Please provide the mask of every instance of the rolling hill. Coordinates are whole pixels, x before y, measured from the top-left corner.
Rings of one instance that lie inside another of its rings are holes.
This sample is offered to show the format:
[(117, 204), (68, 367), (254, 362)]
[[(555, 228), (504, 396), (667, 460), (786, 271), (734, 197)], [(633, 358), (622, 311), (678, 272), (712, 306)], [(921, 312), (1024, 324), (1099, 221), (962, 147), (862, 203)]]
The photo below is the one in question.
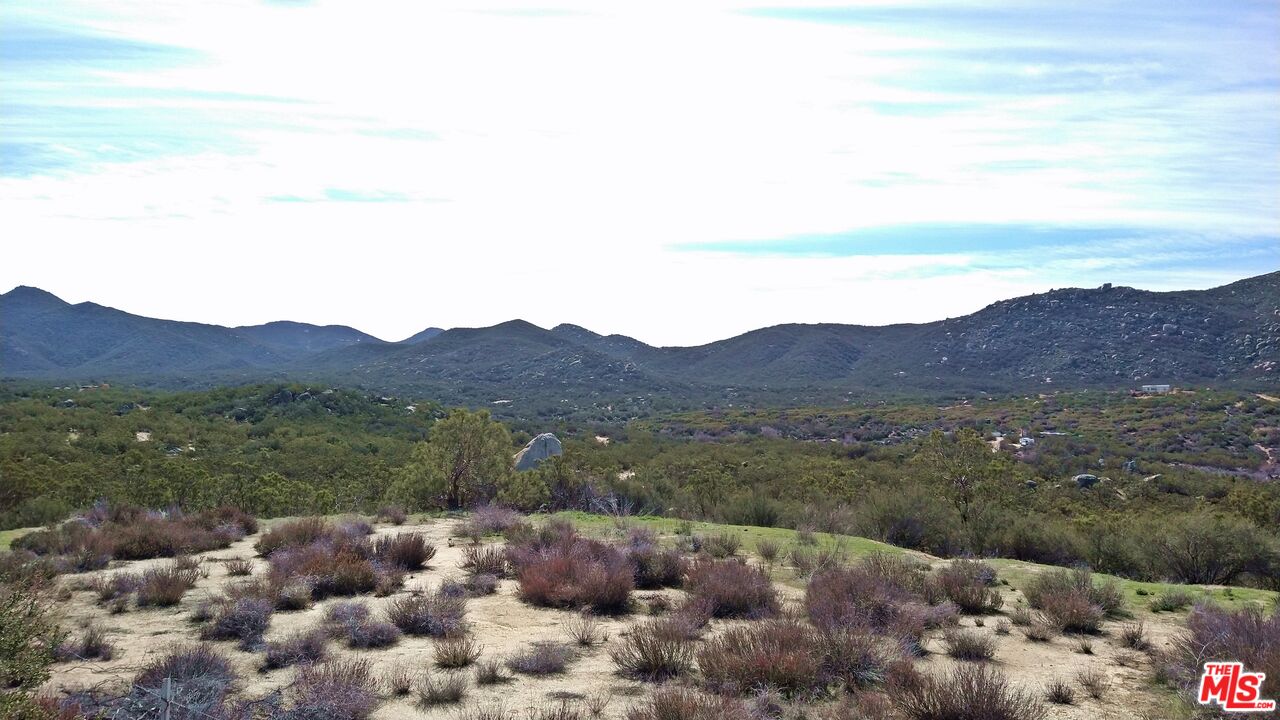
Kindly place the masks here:
[(957, 394), (1078, 388), (1124, 388), (1143, 383), (1273, 387), (1280, 381), (1280, 273), (1270, 273), (1209, 290), (1158, 293), (1125, 287), (1057, 290), (995, 303), (971, 315), (929, 323), (882, 326), (786, 324), (695, 347), (654, 347), (622, 335), (603, 335), (572, 324), (545, 329), (517, 319), (487, 328), (428, 329), (400, 343), (385, 342), (352, 328), (284, 322), (236, 328), (145, 318), (91, 303), (71, 305), (40, 289), (19, 287), (0, 297), (0, 376), (18, 379), (133, 381), (166, 386), (203, 385), (272, 378), (355, 384), (378, 390), (431, 393), (446, 401), (481, 404), (503, 399), (603, 403), (615, 398), (664, 398), (681, 405), (745, 400), (764, 402), (832, 402), (849, 395)]

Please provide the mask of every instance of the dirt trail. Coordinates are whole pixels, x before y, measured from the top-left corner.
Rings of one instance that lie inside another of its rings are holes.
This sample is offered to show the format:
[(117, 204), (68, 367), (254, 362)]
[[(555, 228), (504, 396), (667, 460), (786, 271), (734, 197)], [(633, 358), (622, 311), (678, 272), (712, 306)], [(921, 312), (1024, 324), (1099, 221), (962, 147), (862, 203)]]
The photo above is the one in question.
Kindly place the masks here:
[[(114, 616), (95, 604), (93, 592), (78, 590), (60, 606), (69, 630), (90, 621), (105, 628), (118, 651), (113, 661), (56, 664), (46, 688), (53, 691), (99, 686), (124, 689), (139, 669), (174, 644), (195, 641), (195, 626), (187, 619), (200, 601), (219, 595), (226, 584), (240, 580), (227, 575), (222, 561), (233, 558), (255, 558), (255, 574), (266, 567), (265, 561), (255, 556), (253, 535), (226, 549), (202, 554), (211, 573), (176, 608), (136, 610)], [(1038, 694), (1051, 678), (1073, 679), (1084, 668), (1102, 668), (1112, 680), (1111, 690), (1101, 702), (1080, 695), (1075, 706), (1050, 706), (1049, 718), (1136, 720), (1157, 704), (1148, 683), (1149, 665), (1145, 658), (1137, 668), (1119, 667), (1114, 659), (1123, 652), (1115, 636), (1119, 623), (1107, 623), (1106, 634), (1093, 640), (1094, 655), (1075, 653), (1073, 640), (1061, 637), (1049, 643), (1029, 643), (1016, 629), (1006, 637), (994, 634), (999, 618), (989, 616), (979, 628), (970, 617), (961, 620), (966, 629), (994, 636), (998, 643), (996, 665), (1015, 684)], [(622, 718), (627, 708), (652, 687), (616, 676), (608, 649), (631, 623), (644, 617), (639, 615), (624, 619), (601, 619), (610, 642), (583, 652), (564, 675), (541, 678), (517, 676), (509, 683), (485, 687), (471, 684), (464, 705), (502, 703), (510, 712), (603, 695), (613, 697), (602, 718)], [(530, 607), (516, 598), (516, 583), (507, 579), (495, 595), (469, 601), (468, 612), (474, 638), (482, 645), (484, 658), (502, 658), (537, 640), (566, 640), (562, 627), (570, 612)], [(447, 578), (463, 578), (461, 540), (451, 540), (457, 521), (441, 520), (419, 525), (378, 528), (378, 535), (421, 531), (439, 549), (429, 568), (411, 575), (401, 592), (434, 588)], [(400, 663), (421, 671), (430, 668), (433, 640), (407, 637), (391, 649), (351, 651), (334, 642), (329, 647), (332, 656), (351, 655), (371, 659), (379, 676)], [(290, 669), (259, 673), (260, 655), (236, 651), (231, 643), (219, 643), (238, 666), (241, 696), (257, 697), (288, 684), (295, 673)], [(455, 717), (458, 706), (422, 709), (411, 699), (388, 699), (373, 715), (380, 720)], [(267, 637), (269, 641), (318, 624), (330, 599), (302, 612), (275, 613)], [(1142, 613), (1158, 646), (1177, 630), (1182, 614), (1149, 615)], [(930, 653), (917, 664), (922, 672), (939, 672), (951, 667), (954, 661), (944, 655), (941, 642), (933, 638), (925, 644)], [(100, 573), (134, 571), (169, 561), (126, 562)], [(1016, 590), (1004, 588), (1006, 612), (1019, 605), (1022, 597)], [(789, 605), (802, 601), (802, 591), (778, 585)], [(89, 575), (67, 576), (61, 581), (71, 588), (84, 586)], [(376, 612), (393, 598), (365, 598)], [(712, 633), (728, 625), (715, 621)], [(680, 591), (663, 591), (676, 600)], [(641, 599), (658, 593), (637, 592)]]

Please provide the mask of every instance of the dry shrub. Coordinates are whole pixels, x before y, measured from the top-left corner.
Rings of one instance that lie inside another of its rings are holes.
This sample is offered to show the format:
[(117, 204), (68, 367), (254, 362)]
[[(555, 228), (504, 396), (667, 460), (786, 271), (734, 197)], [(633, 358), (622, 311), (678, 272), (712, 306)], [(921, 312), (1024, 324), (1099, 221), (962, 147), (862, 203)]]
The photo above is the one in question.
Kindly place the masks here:
[(1002, 618), (997, 623), (994, 629), (995, 634), (1000, 635), (1010, 635), (1013, 624), (1007, 619)]
[(436, 666), (443, 669), (458, 669), (466, 667), (475, 662), (480, 656), (482, 648), (469, 638), (462, 637), (443, 640), (436, 645), (433, 650), (433, 660)]
[(403, 663), (397, 662), (382, 672), (382, 683), (387, 693), (394, 697), (402, 697), (412, 693), (418, 676)]
[(614, 646), (610, 653), (613, 662), (624, 675), (641, 680), (660, 681), (684, 674), (691, 669), (693, 656), (692, 645), (686, 634), (669, 619), (659, 619), (631, 626), (623, 637), (621, 644)]
[(1013, 625), (1021, 627), (1030, 626), (1035, 619), (1035, 615), (1027, 608), (1019, 607), (1013, 610), (1010, 614), (1010, 620)]
[(682, 555), (674, 549), (662, 549), (653, 544), (630, 545), (627, 550), (627, 556), (634, 566), (634, 575), (635, 587), (643, 589), (654, 589), (668, 587), (678, 587), (682, 585), (687, 568), (687, 563)]
[(1136, 623), (1126, 624), (1120, 628), (1119, 639), (1122, 645), (1127, 648), (1140, 651), (1147, 651), (1151, 649), (1152, 645), (1146, 633), (1144, 623), (1138, 622)]
[(771, 566), (776, 563), (781, 551), (781, 548), (778, 542), (767, 539), (759, 539), (756, 544), (756, 552), (759, 556), (766, 564)]
[(976, 632), (957, 630), (948, 630), (944, 635), (943, 641), (950, 657), (960, 660), (975, 661), (987, 661), (994, 658), (996, 648), (996, 644), (993, 638)]
[(347, 596), (372, 592), (379, 584), (379, 572), (370, 558), (371, 550), (366, 540), (362, 538), (357, 541), (345, 540), (337, 544), (327, 541), (304, 545), (288, 545), (273, 551), (270, 556), (270, 579), (279, 586), (300, 578), (305, 578), (314, 600), (321, 600), (334, 595)]
[(1053, 618), (1042, 614), (1038, 616), (1028, 625), (1022, 628), (1022, 632), (1027, 639), (1034, 642), (1048, 642), (1062, 634), (1062, 626)]
[(331, 537), (334, 533), (334, 528), (322, 518), (308, 517), (277, 524), (263, 533), (254, 546), (259, 554), (268, 557), (280, 549), (291, 547), (300, 547), (312, 544)]
[(473, 545), (462, 548), (463, 559), (460, 566), (465, 569), (472, 575), (488, 575), (500, 578), (508, 576), (508, 570), (507, 553), (500, 547), (493, 545)]
[(375, 521), (380, 522), (401, 525), (407, 520), (408, 516), (406, 512), (402, 507), (394, 505), (388, 505), (378, 509), (375, 515)]
[(155, 711), (155, 700), (160, 694), (166, 679), (170, 681), (172, 697), (175, 702), (171, 720), (197, 720), (208, 715), (219, 717), (223, 710), (224, 701), (237, 677), (227, 657), (207, 645), (171, 648), (164, 656), (146, 666), (133, 680), (134, 690), (121, 700), (114, 713), (120, 717), (146, 717)]
[(887, 556), (871, 556), (855, 567), (842, 567), (820, 572), (811, 577), (806, 589), (806, 607), (809, 618), (816, 627), (829, 631), (842, 628), (859, 628), (902, 641), (914, 654), (923, 655), (923, 636), (927, 630), (955, 624), (957, 608), (947, 600), (930, 606), (925, 595), (933, 587), (927, 576), (916, 567), (900, 559)]
[(1059, 623), (1065, 631), (1093, 633), (1099, 632), (1103, 617), (1120, 617), (1124, 612), (1123, 594), (1112, 580), (1099, 585), (1094, 584), (1091, 573), (1083, 569), (1069, 570), (1061, 569), (1040, 574), (1030, 580), (1022, 589), (1031, 607), (1040, 609)]
[(740, 536), (725, 531), (702, 539), (701, 550), (714, 558), (722, 559), (736, 556), (740, 550), (742, 542)]
[(1153, 613), (1180, 611), (1194, 605), (1196, 599), (1190, 592), (1180, 589), (1174, 589), (1162, 593), (1151, 600), (1149, 606)]
[(283, 640), (267, 643), (263, 666), (264, 669), (276, 669), (294, 665), (314, 663), (323, 660), (326, 654), (327, 635), (321, 628), (294, 633)]
[(72, 639), (68, 638), (56, 646), (53, 652), (54, 659), (59, 662), (75, 660), (98, 660), (109, 661), (115, 656), (115, 647), (106, 637), (106, 632), (98, 625), (88, 625), (78, 638)]
[(467, 692), (468, 687), (465, 675), (452, 673), (442, 676), (424, 675), (419, 681), (417, 689), (420, 706), (431, 707), (446, 704), (455, 704), (461, 701)]
[(996, 612), (1003, 604), (1003, 599), (999, 591), (993, 586), (996, 580), (996, 570), (986, 563), (970, 560), (955, 560), (937, 572), (936, 579), (939, 587), (948, 599), (957, 605), (964, 614), (986, 614)]
[(1250, 606), (1234, 611), (1211, 605), (1198, 605), (1187, 618), (1187, 631), (1172, 639), (1169, 649), (1156, 656), (1157, 669), (1174, 686), (1188, 693), (1192, 692), (1205, 661), (1227, 659), (1241, 662), (1249, 671), (1267, 673), (1259, 696), (1270, 698), (1280, 697), (1280, 606), (1274, 606), (1269, 613), (1258, 606)]
[(677, 686), (663, 686), (657, 690), (645, 701), (628, 709), (625, 720), (740, 720), (749, 716), (745, 707), (740, 701), (722, 696), (708, 696), (691, 689)]
[(452, 597), (441, 592), (406, 595), (395, 599), (386, 608), (387, 618), (407, 635), (444, 638), (455, 637), (465, 634), (468, 626), (465, 619), (466, 611), (466, 599), (459, 597)]
[(346, 641), (348, 646), (354, 649), (376, 649), (389, 647), (398, 643), (402, 635), (400, 629), (390, 622), (374, 620), (370, 620), (346, 627)]
[(986, 664), (965, 665), (955, 668), (950, 674), (917, 676), (913, 682), (896, 685), (891, 696), (902, 714), (910, 720), (1038, 720), (1046, 715), (1044, 707), (1036, 698), (1020, 690), (1011, 687), (1003, 676)]
[(1047, 683), (1044, 690), (1045, 698), (1050, 702), (1055, 704), (1066, 705), (1074, 704), (1075, 700), (1075, 692), (1072, 686), (1064, 680), (1059, 679), (1055, 679)]
[(767, 574), (760, 569), (736, 560), (709, 560), (703, 559), (690, 564), (686, 585), (694, 603), (700, 603), (711, 616), (722, 618), (731, 617), (757, 619), (773, 617), (778, 614), (780, 607), (776, 592)]
[(518, 511), (492, 504), (488, 504), (474, 509), (468, 519), (460, 525), (459, 530), (463, 536), (474, 538), (503, 533), (523, 522), (523, 517)]
[(270, 602), (261, 599), (241, 598), (220, 603), (207, 625), (202, 628), (201, 637), (206, 640), (238, 640), (242, 649), (251, 649), (258, 645), (269, 625), (273, 607)]
[(216, 529), (207, 529), (183, 519), (159, 518), (146, 517), (129, 524), (106, 524), (100, 529), (110, 540), (113, 558), (121, 560), (139, 560), (203, 552), (228, 547), (237, 537), (230, 533)]
[(1090, 697), (1096, 700), (1101, 700), (1111, 685), (1106, 673), (1096, 668), (1080, 671), (1076, 676), (1076, 681), (1085, 691)]
[(494, 594), (499, 586), (499, 580), (496, 576), (487, 574), (469, 575), (462, 584), (462, 586), (466, 594), (471, 597), (479, 597)]
[(196, 569), (184, 569), (175, 563), (172, 567), (150, 569), (143, 573), (137, 592), (137, 603), (139, 607), (170, 607), (178, 604), (186, 593), (196, 585), (199, 574)]
[(347, 659), (302, 666), (290, 690), (292, 705), (285, 717), (289, 720), (307, 720), (323, 718), (330, 720), (362, 720), (370, 715), (379, 703), (375, 680), (370, 662), (366, 660)]
[(581, 720), (583, 714), (579, 710), (572, 706), (566, 701), (561, 701), (559, 704), (547, 706), (530, 710), (530, 714), (527, 716), (528, 720)]
[(517, 546), (510, 551), (509, 558), (516, 569), (520, 597), (533, 605), (562, 608), (590, 607), (595, 613), (612, 615), (628, 611), (634, 582), (633, 568), (627, 559), (616, 547), (572, 535), (543, 546), (535, 545)]
[(603, 631), (597, 618), (589, 613), (583, 612), (571, 616), (562, 623), (562, 628), (571, 641), (581, 647), (590, 647), (605, 641), (608, 637), (607, 633)]
[(254, 565), (251, 559), (232, 559), (225, 562), (224, 566), (229, 576), (248, 576), (252, 574)]
[(515, 672), (531, 675), (546, 675), (563, 673), (568, 664), (576, 657), (572, 648), (563, 643), (551, 642), (534, 642), (526, 649), (509, 657), (506, 661), (506, 666)]
[(436, 554), (436, 548), (426, 540), (425, 536), (418, 533), (408, 533), (378, 538), (374, 545), (374, 557), (380, 562), (405, 571), (412, 571), (422, 569)]
[(815, 649), (815, 635), (811, 629), (792, 621), (776, 620), (750, 626), (733, 628), (707, 641), (697, 650), (697, 659), (705, 684), (714, 692), (742, 695), (760, 688), (771, 688), (788, 697), (813, 693), (821, 686), (821, 665)]
[(90, 580), (88, 586), (95, 593), (100, 604), (104, 604), (119, 598), (126, 599), (142, 585), (142, 576), (136, 573), (118, 572), (110, 575), (98, 575)]
[(504, 673), (502, 665), (499, 661), (491, 659), (477, 662), (476, 667), (476, 685), (490, 685), (509, 682), (512, 678)]

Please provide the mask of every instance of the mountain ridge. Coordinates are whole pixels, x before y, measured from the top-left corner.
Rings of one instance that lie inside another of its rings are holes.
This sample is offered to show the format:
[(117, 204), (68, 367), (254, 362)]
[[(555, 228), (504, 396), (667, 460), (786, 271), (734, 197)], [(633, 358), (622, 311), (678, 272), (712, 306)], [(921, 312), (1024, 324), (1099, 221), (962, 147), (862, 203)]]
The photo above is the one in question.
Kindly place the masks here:
[(271, 378), (324, 379), (395, 390), (438, 393), (445, 400), (477, 403), (512, 396), (560, 397), (562, 402), (603, 401), (610, 397), (699, 397), (718, 402), (754, 394), (809, 400), (832, 400), (851, 393), (969, 393), (1079, 388), (1118, 388), (1148, 382), (1201, 385), (1274, 384), (1280, 377), (1280, 271), (1205, 290), (1154, 292), (1125, 287), (1068, 288), (998, 301), (972, 314), (925, 323), (878, 326), (788, 323), (766, 327), (694, 347), (655, 347), (623, 335), (607, 335), (566, 323), (547, 329), (519, 319), (480, 328), (427, 329), (400, 342), (386, 342), (351, 327), (282, 321), (234, 328), (143, 317), (92, 303), (69, 304), (39, 288), (20, 286), (0, 296), (0, 376), (21, 379), (129, 379), (165, 386)]

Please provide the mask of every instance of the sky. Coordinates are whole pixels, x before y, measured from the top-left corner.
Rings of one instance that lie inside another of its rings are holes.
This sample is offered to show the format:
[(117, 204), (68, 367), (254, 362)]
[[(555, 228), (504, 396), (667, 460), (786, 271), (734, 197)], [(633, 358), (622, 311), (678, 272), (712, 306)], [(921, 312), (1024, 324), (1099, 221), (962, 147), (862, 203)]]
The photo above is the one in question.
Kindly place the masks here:
[(728, 0), (562, 3), (249, 1), (5, 0), (0, 14), (0, 290), (33, 284), (74, 303), (89, 300), (143, 315), (237, 326), (281, 319), (353, 326), (392, 341), (429, 327), (485, 326), (519, 317), (548, 328), (565, 321), (662, 345), (696, 344), (783, 322), (895, 323), (928, 321), (970, 313), (996, 300), (1061, 287), (1112, 283), (1156, 290), (1206, 288), (1280, 268), (1280, 2), (1160, 0), (1090, 1), (743, 3)]

